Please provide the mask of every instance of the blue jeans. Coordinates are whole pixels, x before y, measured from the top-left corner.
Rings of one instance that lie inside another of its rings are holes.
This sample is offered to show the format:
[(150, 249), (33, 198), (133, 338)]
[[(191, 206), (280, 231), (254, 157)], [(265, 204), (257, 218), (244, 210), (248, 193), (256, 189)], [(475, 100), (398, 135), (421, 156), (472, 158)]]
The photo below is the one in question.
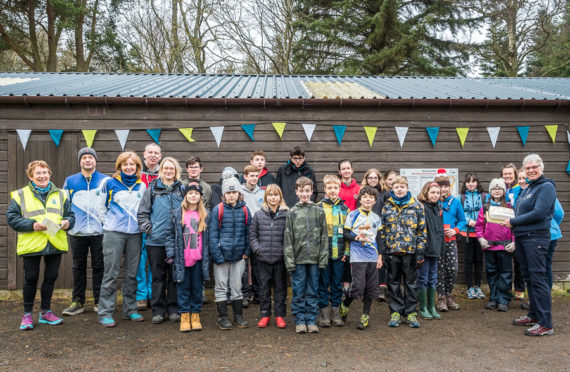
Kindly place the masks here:
[(548, 252), (546, 267), (549, 282), (550, 288), (551, 290), (553, 285), (552, 262), (553, 254), (555, 250), (557, 244), (557, 240), (551, 240)]
[(203, 289), (202, 266), (202, 261), (198, 261), (193, 266), (184, 268), (184, 281), (177, 283), (177, 298), (179, 313), (200, 313), (201, 311), (203, 299)]
[(537, 320), (539, 325), (552, 329), (551, 306), (552, 308), (551, 295), (547, 273), (546, 264), (548, 256), (548, 250), (550, 243), (550, 233), (548, 230), (543, 232), (533, 232), (524, 234), (516, 237), (515, 241), (516, 247), (515, 253), (520, 264), (523, 277), (526, 283), (530, 304), (530, 309), (527, 315), (531, 318)]
[(136, 299), (137, 301), (144, 300), (150, 300), (152, 292), (151, 290), (152, 278), (150, 270), (150, 264), (147, 270), (148, 257), (146, 247), (146, 234), (142, 234), (142, 244), (140, 257), (140, 261), (136, 277), (137, 282)]
[(420, 268), (418, 272), (417, 283), (417, 289), (420, 290), (431, 288), (435, 289), (437, 285), (437, 275), (438, 261), (438, 257), (425, 257), (423, 265)]
[(319, 270), (318, 294), (319, 300), (318, 304), (319, 308), (323, 308), (329, 305), (329, 300), (332, 307), (339, 307), (341, 303), (343, 291), (342, 278), (344, 262), (339, 259), (335, 260), (329, 259), (327, 267)]
[(511, 301), (511, 294), (510, 292), (512, 284), (512, 259), (511, 254), (503, 250), (492, 251), (488, 250), (485, 253), (485, 258), (487, 277), (490, 290), (490, 301), (501, 304), (509, 304)]
[(291, 305), (296, 324), (316, 324), (316, 320), (318, 313), (318, 297), (317, 293), (318, 289), (319, 269), (317, 264), (299, 264), (295, 266), (295, 270), (291, 273), (292, 291), (293, 292)]

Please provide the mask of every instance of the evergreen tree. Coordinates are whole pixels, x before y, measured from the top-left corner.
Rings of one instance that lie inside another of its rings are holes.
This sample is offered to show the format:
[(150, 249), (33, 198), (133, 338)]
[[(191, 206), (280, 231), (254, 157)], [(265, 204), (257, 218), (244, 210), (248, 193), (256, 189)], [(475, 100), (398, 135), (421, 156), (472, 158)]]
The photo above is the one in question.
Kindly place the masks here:
[(462, 75), (468, 71), (467, 62), (469, 58), (469, 43), (459, 41), (461, 32), (468, 26), (475, 26), (479, 20), (475, 18), (470, 18), (464, 7), (464, 1), (432, 0), (359, 0), (308, 0), (298, 7), (296, 26), (303, 36), (295, 52), (295, 57), (299, 64), (314, 69), (306, 72), (321, 73), (408, 75)]

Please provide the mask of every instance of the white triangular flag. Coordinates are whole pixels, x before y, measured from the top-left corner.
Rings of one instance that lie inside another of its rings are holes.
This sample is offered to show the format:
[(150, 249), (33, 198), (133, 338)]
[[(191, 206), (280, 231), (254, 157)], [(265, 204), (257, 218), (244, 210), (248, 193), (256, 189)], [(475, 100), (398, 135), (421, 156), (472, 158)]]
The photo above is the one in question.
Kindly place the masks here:
[(405, 139), (408, 129), (408, 127), (395, 127), (396, 132), (399, 140), (400, 146), (402, 149)]
[(130, 130), (115, 130), (116, 135), (120, 143), (122, 150), (124, 151), (127, 140)]
[(303, 123), (302, 125), (307, 138), (310, 143), (313, 134), (316, 127), (316, 124), (307, 124)]
[(567, 131), (568, 142), (570, 145), (570, 131)]
[(31, 130), (23, 129), (19, 129), (21, 130), (17, 130), (18, 135), (23, 147), (24, 151), (25, 151), (31, 132)]
[(487, 127), (487, 130), (489, 134), (490, 139), (492, 143), (493, 148), (495, 148), (495, 147), (498, 137), (500, 131), (500, 127)]
[(224, 131), (224, 126), (218, 126), (214, 127), (210, 127), (212, 133), (217, 144), (218, 149), (219, 148), (221, 143), (222, 136)]

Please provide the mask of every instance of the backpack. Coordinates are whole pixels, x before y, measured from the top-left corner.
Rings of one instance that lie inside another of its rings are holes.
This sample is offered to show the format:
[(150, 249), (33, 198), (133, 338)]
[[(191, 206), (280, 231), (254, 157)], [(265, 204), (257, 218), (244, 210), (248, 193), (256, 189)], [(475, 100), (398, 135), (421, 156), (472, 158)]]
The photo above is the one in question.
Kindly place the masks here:
[[(223, 206), (223, 202), (220, 202), (218, 205), (218, 220), (219, 224), (218, 228), (221, 228), (222, 219), (223, 219), (224, 210)], [(245, 223), (247, 226), (248, 218), (247, 206), (243, 204), (242, 208), (244, 212), (245, 218)]]

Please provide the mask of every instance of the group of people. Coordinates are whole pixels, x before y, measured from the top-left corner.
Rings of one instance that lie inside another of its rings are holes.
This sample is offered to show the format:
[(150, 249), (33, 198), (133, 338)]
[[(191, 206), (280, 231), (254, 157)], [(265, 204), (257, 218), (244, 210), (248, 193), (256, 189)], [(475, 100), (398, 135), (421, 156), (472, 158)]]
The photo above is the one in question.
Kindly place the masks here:
[(297, 333), (317, 333), (320, 327), (343, 326), (354, 300), (362, 300), (362, 311), (357, 328), (368, 329), (373, 299), (388, 300), (390, 312), (389, 327), (397, 327), (403, 322), (414, 328), (420, 327), (419, 319), (442, 319), (439, 312), (460, 308), (453, 295), (458, 269), (458, 240), (465, 251), (465, 274), (468, 298), (486, 298), (481, 288), (483, 255), (490, 293), (486, 308), (506, 312), (512, 297), (513, 257), (515, 264), (515, 296), (524, 296), (525, 284), (529, 294), (528, 314), (513, 321), (514, 325), (531, 326), (524, 334), (535, 336), (553, 334), (550, 291), (552, 286), (551, 264), (563, 214), (553, 182), (543, 175), (544, 165), (538, 154), (525, 156), (521, 170), (510, 163), (501, 170), (501, 177), (492, 180), (486, 194), (475, 172), (467, 172), (459, 196), (450, 195), (450, 181), (444, 169), (415, 196), (410, 193), (407, 179), (394, 171), (367, 170), (360, 185), (353, 177), (354, 169), (350, 160), (344, 159), (338, 163), (338, 173), (323, 176), (324, 196), (317, 203), (318, 191), (314, 170), (306, 161), (304, 149), (296, 145), (290, 152), (290, 160), (280, 167), (275, 178), (267, 169), (264, 151), (254, 151), (241, 176), (230, 166), (223, 170), (218, 184), (210, 185), (200, 178), (203, 162), (195, 155), (185, 162), (188, 178), (184, 180), (178, 159), (163, 157), (159, 145), (147, 144), (142, 161), (134, 151), (122, 152), (115, 161), (115, 173), (110, 177), (96, 171), (97, 152), (88, 146), (77, 153), (81, 172), (67, 177), (61, 190), (50, 181), (51, 168), (41, 159), (28, 164), (29, 185), (13, 192), (7, 215), (8, 224), (18, 233), (17, 254), (23, 259), (24, 273), (22, 330), (34, 329), (32, 314), (42, 256), (45, 264), (39, 322), (56, 326), (64, 321), (51, 311), (51, 299), (62, 256), (71, 247), (73, 262), (73, 289), (71, 305), (63, 311), (64, 316), (84, 313), (89, 251), (91, 255), (94, 308), (103, 327), (114, 327), (118, 277), (124, 257), (122, 318), (138, 323), (145, 319), (139, 312), (150, 303), (154, 325), (169, 319), (179, 323), (181, 332), (202, 330), (200, 315), (204, 299), (204, 284), (213, 268), (214, 293), (219, 329), (248, 328), (242, 309), (252, 301), (259, 303), (259, 328), (268, 327), (273, 310), (277, 328), (286, 328), (287, 281), (290, 276), (292, 291), (291, 307)]

